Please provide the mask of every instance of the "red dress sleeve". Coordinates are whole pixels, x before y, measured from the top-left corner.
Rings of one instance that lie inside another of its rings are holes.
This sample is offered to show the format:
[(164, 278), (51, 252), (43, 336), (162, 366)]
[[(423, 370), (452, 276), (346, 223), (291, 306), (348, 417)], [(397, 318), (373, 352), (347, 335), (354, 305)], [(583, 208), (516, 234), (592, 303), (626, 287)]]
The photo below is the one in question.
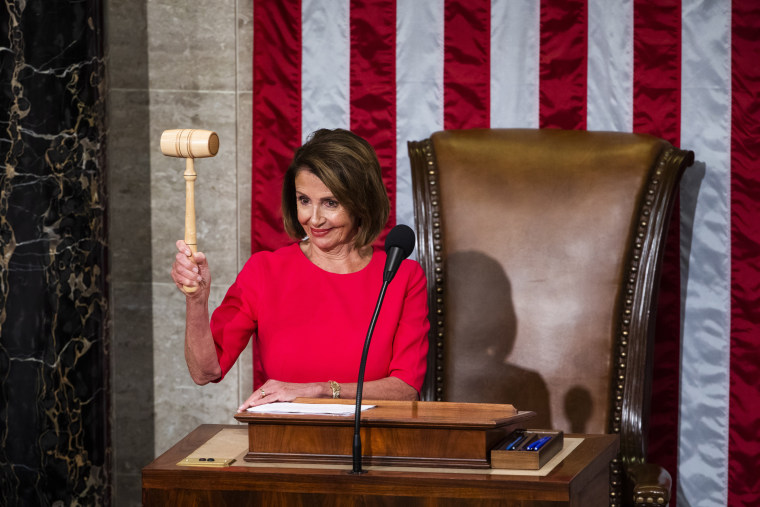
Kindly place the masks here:
[(393, 343), (393, 354), (391, 359), (389, 376), (397, 377), (416, 389), (420, 393), (424, 381), (427, 365), (428, 339), (429, 328), (426, 283), (425, 276), (419, 264), (413, 261), (403, 261), (409, 268), (402, 309)]
[(211, 319), (211, 329), (222, 374), (217, 382), (221, 381), (230, 370), (256, 331), (258, 319), (256, 299), (258, 295), (254, 272), (256, 268), (254, 263), (249, 260), (238, 275), (235, 281), (228, 290), (221, 304), (213, 313)]

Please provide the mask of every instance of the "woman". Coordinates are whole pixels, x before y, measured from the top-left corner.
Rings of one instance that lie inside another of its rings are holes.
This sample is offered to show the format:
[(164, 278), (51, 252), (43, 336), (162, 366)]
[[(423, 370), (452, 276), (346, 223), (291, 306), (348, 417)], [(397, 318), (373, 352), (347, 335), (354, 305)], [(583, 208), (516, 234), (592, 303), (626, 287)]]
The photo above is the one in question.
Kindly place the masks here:
[[(183, 241), (177, 241), (178, 253), (172, 269), (172, 279), (186, 297), (186, 323), (185, 356), (193, 380), (201, 385), (223, 379), (253, 335), (254, 392), (237, 410), (277, 401), (291, 401), (297, 397), (354, 398), (363, 344), (382, 283), (385, 253), (371, 246), (387, 222), (390, 207), (376, 154), (368, 142), (347, 130), (317, 130), (296, 152), (283, 180), (282, 211), (285, 230), (297, 242), (273, 252), (259, 252), (251, 256), (209, 321), (208, 300), (211, 277), (206, 257), (198, 251), (190, 261), (190, 251)], [(365, 373), (363, 399), (418, 400), (426, 368), (428, 322), (425, 277), (418, 263), (405, 259), (388, 288), (372, 338)], [(185, 292), (182, 286), (199, 287), (195, 292)]]

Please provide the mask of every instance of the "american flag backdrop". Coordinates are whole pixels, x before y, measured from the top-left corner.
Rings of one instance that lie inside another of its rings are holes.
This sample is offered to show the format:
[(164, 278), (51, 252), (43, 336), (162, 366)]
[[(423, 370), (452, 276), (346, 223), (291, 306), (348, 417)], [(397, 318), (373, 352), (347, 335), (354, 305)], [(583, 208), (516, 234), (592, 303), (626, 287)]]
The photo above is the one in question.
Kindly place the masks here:
[(760, 0), (254, 0), (254, 36), (252, 250), (272, 249), (287, 243), (279, 213), (280, 180), (295, 148), (316, 128), (349, 128), (371, 141), (378, 153), (393, 206), (390, 223), (414, 224), (406, 141), (426, 138), (437, 129), (500, 127), (587, 129), (650, 133), (695, 152), (697, 161), (685, 176), (671, 230), (660, 299), (649, 451), (650, 461), (664, 465), (673, 475), (678, 506), (760, 505), (760, 353), (760, 164)]

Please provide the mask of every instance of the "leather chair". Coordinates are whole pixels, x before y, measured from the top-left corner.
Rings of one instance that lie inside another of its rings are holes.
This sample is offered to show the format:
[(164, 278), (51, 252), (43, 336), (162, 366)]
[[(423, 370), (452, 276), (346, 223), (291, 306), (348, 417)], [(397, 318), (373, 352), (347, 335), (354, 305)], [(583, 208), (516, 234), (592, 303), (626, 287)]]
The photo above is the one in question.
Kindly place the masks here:
[(529, 427), (558, 429), (573, 433), (618, 433), (621, 440), (620, 457), (611, 463), (611, 505), (666, 505), (670, 498), (671, 476), (662, 468), (646, 463), (646, 441), (651, 385), (655, 314), (664, 243), (681, 174), (694, 161), (694, 155), (653, 136), (626, 133), (519, 129), (473, 129), (436, 132), (427, 140), (409, 143), (418, 243), (417, 256), (427, 275), (431, 325), (429, 363), (423, 398), (428, 400), (513, 403), (519, 410), (533, 410), (538, 414)]

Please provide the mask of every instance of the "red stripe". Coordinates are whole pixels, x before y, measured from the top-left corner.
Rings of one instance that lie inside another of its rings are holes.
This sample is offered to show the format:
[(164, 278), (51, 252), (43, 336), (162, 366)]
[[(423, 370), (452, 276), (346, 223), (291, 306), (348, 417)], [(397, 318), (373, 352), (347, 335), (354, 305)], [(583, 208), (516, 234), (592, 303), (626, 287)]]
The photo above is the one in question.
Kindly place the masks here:
[(757, 32), (760, 25), (760, 6), (756, 0), (734, 0), (732, 16), (732, 48), (731, 207), (731, 288), (731, 341), (730, 364), (728, 505), (760, 505), (760, 484), (757, 463), (760, 447), (758, 424), (760, 420), (760, 395), (757, 390), (760, 377), (760, 307), (757, 302), (760, 291), (760, 264), (757, 259), (760, 247), (760, 175), (757, 162), (760, 158), (760, 103), (757, 98), (760, 84), (760, 39)]
[[(633, 123), (635, 132), (649, 133), (667, 140), (676, 146), (680, 145), (681, 61), (681, 0), (634, 0), (634, 20)], [(665, 248), (657, 316), (648, 454), (648, 461), (661, 465), (669, 471), (673, 480), (671, 505), (675, 505), (678, 448), (677, 443), (678, 427), (680, 359), (680, 312), (679, 205), (676, 203)]]
[(587, 117), (587, 90), (588, 16), (586, 0), (541, 0), (540, 7), (539, 103), (539, 127), (544, 128), (585, 129)]
[[(395, 2), (384, 0), (351, 0), (350, 7), (351, 46), (350, 51), (350, 111), (352, 131), (365, 138), (376, 150), (383, 172), (383, 177), (391, 202), (391, 213), (386, 231), (395, 224), (396, 176), (396, 10)], [(378, 243), (383, 243), (385, 234), (378, 239)]]
[(291, 241), (284, 231), (281, 218), (280, 203), (282, 176), (290, 162), (294, 151), (301, 143), (301, 11), (300, 0), (255, 0), (254, 5), (253, 102), (252, 189), (251, 220), (251, 252), (275, 249)]
[(681, 4), (680, 0), (634, 0), (634, 115), (633, 119), (634, 131), (648, 133), (665, 139), (677, 146), (680, 144), (681, 96)]
[(490, 127), (490, 0), (444, 0), (444, 73), (443, 77), (444, 97), (444, 129), (485, 128)]

